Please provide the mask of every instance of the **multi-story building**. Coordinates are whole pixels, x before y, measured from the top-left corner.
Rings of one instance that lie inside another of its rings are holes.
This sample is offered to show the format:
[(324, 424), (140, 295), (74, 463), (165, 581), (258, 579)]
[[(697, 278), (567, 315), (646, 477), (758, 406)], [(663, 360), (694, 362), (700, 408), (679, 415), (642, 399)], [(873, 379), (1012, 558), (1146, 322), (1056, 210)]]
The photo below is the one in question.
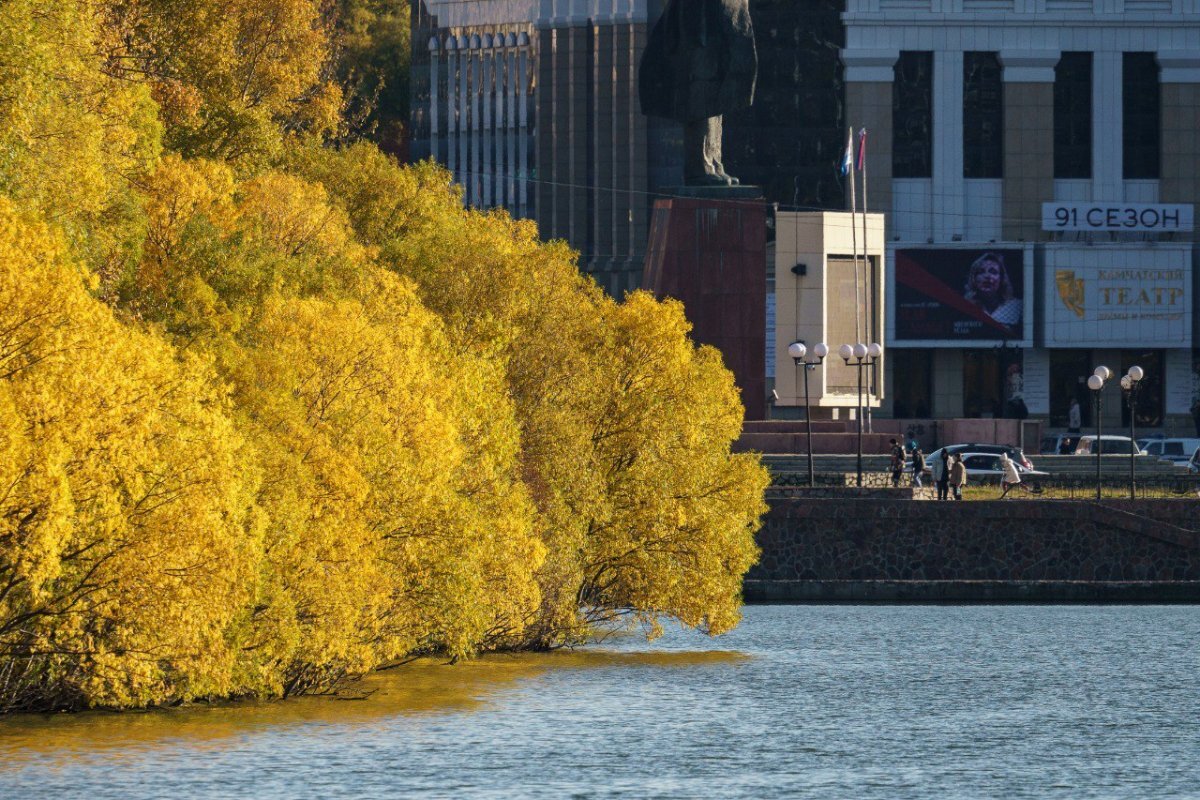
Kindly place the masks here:
[[(726, 167), (746, 183), (761, 185), (768, 205), (805, 211), (846, 207), (838, 167), (847, 125), (869, 129), (869, 209), (886, 213), (887, 365), (882, 413), (907, 418), (1028, 414), (1065, 427), (1071, 399), (1079, 400), (1088, 426), (1094, 399), (1084, 380), (1101, 363), (1120, 375), (1134, 363), (1145, 368), (1137, 421), (1145, 429), (1188, 425), (1198, 381), (1194, 208), (1200, 189), (1200, 0), (750, 0), (761, 67), (755, 107), (726, 117)], [(537, 221), (543, 237), (565, 239), (581, 253), (581, 266), (615, 296), (640, 284), (653, 199), (681, 183), (681, 132), (675, 124), (641, 115), (637, 100), (637, 68), (649, 27), (661, 12), (662, 0), (414, 0), (413, 155), (438, 159), (452, 169), (472, 206), (501, 206)], [(1120, 424), (1128, 417), (1114, 379), (1103, 392), (1106, 425)], [(778, 274), (780, 299), (797, 276)]]
[[(1080, 402), (1086, 425), (1095, 399), (1085, 381), (1100, 364), (1121, 375), (1135, 363), (1145, 369), (1137, 410), (1140, 427), (1189, 426), (1197, 392), (1195, 203), (1200, 196), (1200, 5), (1196, 0), (850, 0), (845, 13), (846, 45), (842, 52), (848, 120), (871, 130), (871, 208), (888, 212), (889, 381), (886, 393), (897, 417), (964, 417), (1028, 413), (1065, 427), (1072, 398)], [(1129, 422), (1115, 379), (1102, 391), (1105, 424)]]
[[(476, 207), (505, 206), (513, 215), (535, 219), (544, 238), (564, 238), (581, 253), (581, 267), (616, 297), (640, 285), (653, 200), (682, 184), (682, 131), (675, 122), (643, 116), (638, 103), (637, 70), (649, 29), (662, 10), (663, 0), (413, 0), (412, 155), (418, 159), (432, 157), (446, 165), (465, 189), (465, 202)], [(767, 201), (821, 207), (839, 203), (843, 189), (836, 169), (842, 93), (836, 54), (841, 45), (841, 0), (753, 0), (760, 65), (756, 106), (725, 118), (725, 164), (747, 184), (762, 185)]]

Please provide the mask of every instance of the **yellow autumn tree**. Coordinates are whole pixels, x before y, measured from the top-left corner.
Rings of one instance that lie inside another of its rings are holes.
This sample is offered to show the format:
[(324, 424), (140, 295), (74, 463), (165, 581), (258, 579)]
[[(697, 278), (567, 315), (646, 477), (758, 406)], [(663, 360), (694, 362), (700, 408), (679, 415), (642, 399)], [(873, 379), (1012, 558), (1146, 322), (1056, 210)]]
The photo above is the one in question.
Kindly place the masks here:
[(160, 107), (167, 147), (182, 154), (262, 164), (279, 154), (288, 132), (330, 133), (338, 127), (342, 92), (328, 76), (332, 74), (329, 25), (318, 0), (106, 0), (103, 7), (108, 26), (106, 68), (114, 76), (149, 85)]
[[(543, 552), (532, 531), (532, 507), (515, 472), (516, 431), (496, 380), (478, 363), (471, 385), (451, 368), (437, 321), (394, 276), (380, 274), (376, 293), (361, 300), (271, 299), (254, 336), (261, 344), (245, 352), (244, 374), (233, 374), (248, 432), (263, 452), (264, 478), (260, 502), (268, 520), (264, 596), (255, 617), (255, 640), (273, 642), (263, 650), (274, 662), (257, 667), (261, 674), (281, 676), (282, 684), (271, 691), (295, 692), (417, 652), (443, 652), (455, 657), (473, 654), (498, 635), (519, 636), (540, 599), (532, 576)], [(482, 393), (492, 407), (464, 400)]]
[(74, 255), (84, 260), (108, 286), (117, 282), (136, 257), (141, 234), (139, 202), (128, 181), (144, 173), (158, 154), (160, 128), (147, 87), (114, 79), (104, 73), (101, 42), (103, 34), (99, 7), (88, 0), (8, 0), (0, 5), (0, 154), (0, 193), (38, 211), (61, 230)]
[[(342, 203), (361, 242), (378, 250), (382, 264), (416, 281), (421, 300), (445, 319), (453, 345), (463, 351), (485, 346), (501, 358), (521, 429), (523, 474), (538, 507), (538, 528), (549, 552), (539, 575), (544, 601), (539, 621), (527, 634), (532, 645), (550, 645), (582, 637), (589, 621), (630, 612), (645, 622), (663, 615), (718, 633), (737, 620), (741, 577), (756, 557), (752, 538), (762, 512), (766, 474), (755, 456), (732, 456), (729, 447), (740, 431), (741, 407), (731, 376), (714, 351), (694, 348), (680, 307), (637, 294), (621, 304), (607, 298), (577, 270), (574, 253), (560, 243), (541, 243), (531, 223), (511, 220), (505, 213), (465, 211), (447, 173), (430, 163), (402, 169), (377, 151), (360, 145), (336, 153), (311, 149), (293, 152), (291, 168), (321, 183)], [(675, 549), (668, 558), (650, 542), (660, 539)]]
[(533, 509), (517, 470), (518, 435), (499, 365), (484, 353), (453, 353), (437, 318), (423, 308), (408, 283), (377, 267), (321, 184), (272, 171), (239, 181), (217, 163), (169, 157), (146, 183), (149, 238), (130, 304), (148, 319), (161, 321), (182, 345), (208, 351), (232, 384), (239, 425), (258, 451), (264, 476), (258, 502), (267, 522), (258, 598), (242, 629), (247, 645), (242, 674), (247, 685), (267, 694), (304, 691), (416, 651), (443, 651), (457, 657), (521, 636), (540, 599), (533, 574), (542, 558), (542, 545), (532, 532)]
[(0, 200), (0, 461), (0, 623), (1, 706), (137, 705), (232, 693), (235, 654), (226, 633), (247, 601), (258, 548), (252, 503), (255, 473), (243, 463), (243, 443), (230, 422), (225, 396), (203, 358), (178, 358), (166, 342), (118, 323), (109, 309), (88, 295), (84, 273), (67, 259), (50, 230), (19, 215), (9, 202)]

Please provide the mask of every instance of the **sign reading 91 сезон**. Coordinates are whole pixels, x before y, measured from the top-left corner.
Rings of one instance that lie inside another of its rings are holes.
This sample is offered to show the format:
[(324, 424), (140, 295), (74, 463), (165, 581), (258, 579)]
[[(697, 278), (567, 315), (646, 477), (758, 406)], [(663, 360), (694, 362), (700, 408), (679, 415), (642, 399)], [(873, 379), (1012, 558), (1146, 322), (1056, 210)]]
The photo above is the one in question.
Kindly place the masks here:
[(1046, 246), (1043, 294), (1045, 304), (1044, 337), (1046, 347), (1190, 347), (1192, 340), (1192, 257), (1189, 245), (1157, 243), (1155, 247), (1121, 245), (1108, 247)]
[(894, 251), (895, 288), (893, 300), (894, 342), (914, 342), (961, 347), (964, 341), (1024, 343), (1029, 337), (1025, 307), (1028, 255), (1023, 248), (968, 248), (906, 249)]

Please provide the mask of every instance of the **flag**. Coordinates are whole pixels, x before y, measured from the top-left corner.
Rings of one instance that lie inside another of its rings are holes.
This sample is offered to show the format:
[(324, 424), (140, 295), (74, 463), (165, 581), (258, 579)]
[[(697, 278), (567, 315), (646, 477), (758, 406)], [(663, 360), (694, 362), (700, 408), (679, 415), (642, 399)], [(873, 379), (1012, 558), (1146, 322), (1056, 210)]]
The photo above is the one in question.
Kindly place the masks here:
[(853, 127), (850, 127), (847, 145), (841, 165), (841, 174), (846, 175), (850, 173), (854, 165), (853, 153), (854, 149), (853, 143), (854, 137)]
[(862, 128), (859, 135), (860, 139), (857, 167), (860, 172), (864, 170), (867, 141), (867, 130)]

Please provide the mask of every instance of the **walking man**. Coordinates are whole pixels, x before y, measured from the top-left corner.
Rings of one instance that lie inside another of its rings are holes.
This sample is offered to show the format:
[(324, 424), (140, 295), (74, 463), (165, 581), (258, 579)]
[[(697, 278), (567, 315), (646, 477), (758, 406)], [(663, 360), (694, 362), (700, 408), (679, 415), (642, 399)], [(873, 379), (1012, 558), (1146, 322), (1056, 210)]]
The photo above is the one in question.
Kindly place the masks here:
[(905, 460), (905, 451), (895, 438), (889, 440), (891, 451), (890, 464), (892, 483), (893, 488), (899, 487)]
[(913, 451), (912, 462), (913, 486), (919, 488), (923, 486), (922, 477), (926, 466), (925, 457), (922, 450), (918, 447)]

